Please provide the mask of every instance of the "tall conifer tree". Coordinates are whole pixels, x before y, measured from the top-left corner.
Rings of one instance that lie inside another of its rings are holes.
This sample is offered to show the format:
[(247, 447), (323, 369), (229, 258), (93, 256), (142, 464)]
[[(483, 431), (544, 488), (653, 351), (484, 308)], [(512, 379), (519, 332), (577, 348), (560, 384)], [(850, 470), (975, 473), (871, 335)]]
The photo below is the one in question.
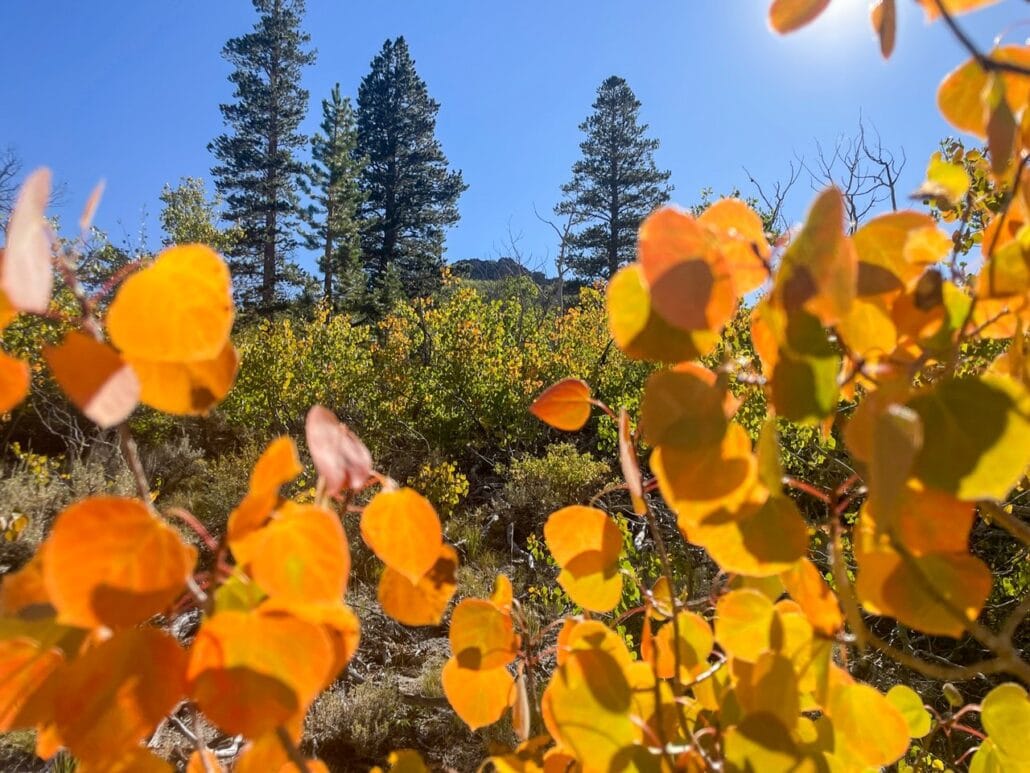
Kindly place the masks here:
[(308, 235), (308, 246), (319, 251), (324, 297), (332, 306), (352, 306), (360, 293), (359, 236), (358, 209), (362, 199), (358, 178), (365, 162), (356, 152), (357, 136), (355, 117), (349, 99), (341, 97), (340, 86), (336, 84), (328, 99), (322, 100), (322, 120), (319, 131), (312, 139), (312, 158), (304, 188), (312, 200), (306, 218), (312, 228)]
[(288, 258), (295, 245), (296, 224), (301, 211), (298, 193), (298, 179), (305, 169), (295, 156), (308, 140), (298, 129), (307, 109), (308, 93), (300, 85), (303, 68), (315, 62), (315, 52), (307, 47), (311, 39), (301, 28), (305, 7), (305, 0), (251, 0), (260, 17), (251, 32), (227, 41), (222, 55), (235, 67), (229, 78), (234, 87), (234, 102), (220, 106), (228, 130), (209, 145), (218, 163), (212, 170), (218, 190), (227, 203), (226, 217), (240, 227), (244, 235), (232, 256), (232, 266), (245, 300), (258, 303), (263, 311), (271, 310), (280, 298), (281, 284), (300, 284), (301, 272)]
[(360, 85), (357, 98), (358, 156), (368, 159), (361, 177), (363, 227), (361, 241), (370, 287), (379, 295), (396, 277), (409, 295), (426, 295), (435, 288), (442, 264), (445, 229), (459, 220), (457, 200), (466, 187), (460, 171), (451, 171), (435, 133), (439, 104), (429, 96), (425, 82), (417, 75), (405, 39), (387, 40)]
[(587, 279), (610, 278), (620, 266), (634, 259), (637, 231), (642, 220), (654, 209), (668, 201), (672, 188), (668, 182), (672, 173), (657, 169), (653, 155), (661, 143), (647, 136), (648, 125), (639, 122), (640, 103), (624, 79), (613, 76), (605, 80), (598, 90), (592, 113), (579, 127), (587, 136), (581, 144), (582, 157), (574, 163), (572, 180), (561, 188), (565, 197), (556, 208), (557, 214), (574, 217), (583, 226), (571, 235), (569, 265), (580, 276)]

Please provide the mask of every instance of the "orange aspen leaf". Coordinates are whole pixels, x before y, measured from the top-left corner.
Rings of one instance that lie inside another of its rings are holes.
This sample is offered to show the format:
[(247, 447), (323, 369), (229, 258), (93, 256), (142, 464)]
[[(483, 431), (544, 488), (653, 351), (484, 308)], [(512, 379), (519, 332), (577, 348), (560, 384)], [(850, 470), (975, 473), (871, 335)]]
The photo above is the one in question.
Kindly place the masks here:
[(151, 513), (143, 503), (133, 499), (99, 496), (76, 502), (58, 515), (43, 549), (43, 571), (46, 590), (61, 622), (84, 627), (106, 626), (116, 628), (133, 626), (162, 611), (182, 593), (196, 561), (196, 550), (183, 542), (178, 533)]
[(30, 371), (27, 363), (0, 351), (0, 413), (6, 413), (21, 403), (29, 391), (30, 379)]
[(155, 409), (175, 415), (205, 415), (228, 394), (235, 380), (239, 365), (238, 353), (231, 343), (226, 342), (219, 354), (211, 359), (182, 362), (161, 362), (132, 357), (127, 358), (141, 385), (140, 401)]
[(378, 600), (387, 614), (404, 625), (413, 626), (439, 625), (457, 586), (456, 573), (458, 565), (457, 551), (451, 546), (444, 544), (436, 562), (417, 583), (412, 583), (404, 576), (387, 566), (380, 579), (378, 589)]
[(812, 562), (806, 558), (802, 558), (789, 569), (781, 573), (780, 577), (787, 591), (800, 606), (802, 611), (815, 629), (825, 636), (834, 636), (843, 625), (843, 619), (837, 598)]
[(410, 488), (404, 488), (394, 491), (380, 491), (365, 508), (362, 514), (360, 525), (362, 537), (365, 542), (382, 561), (413, 583), (417, 583), (437, 561), (442, 545), (442, 528), (435, 510), (429, 501)]
[(504, 666), (479, 669), (464, 668), (457, 657), (451, 657), (444, 666), (441, 676), (444, 693), (455, 712), (472, 730), (487, 726), (499, 720), (514, 699), (515, 680)]
[(871, 8), (870, 15), (872, 27), (879, 41), (882, 56), (886, 59), (890, 57), (895, 47), (897, 17), (895, 0), (875, 0)]
[(154, 730), (157, 724), (184, 697), (186, 653), (172, 637), (154, 628), (138, 628), (121, 631), (71, 662), (63, 669), (60, 677), (61, 687), (55, 695), (54, 716), (61, 739), (77, 758), (97, 764), (112, 760), (131, 750)]
[(293, 439), (283, 436), (275, 439), (265, 449), (255, 465), (250, 477), (248, 491), (240, 505), (230, 513), (227, 530), (228, 541), (238, 562), (244, 563), (248, 560), (245, 539), (262, 526), (278, 503), (280, 488), (298, 476), (303, 471)]
[(830, 0), (774, 0), (769, 10), (769, 23), (776, 32), (783, 34), (795, 31), (805, 26), (817, 18), (828, 6)]
[(589, 418), (591, 410), (591, 397), (589, 384), (579, 379), (568, 378), (554, 384), (539, 395), (529, 408), (530, 412), (540, 420), (557, 429), (565, 431), (577, 431), (583, 427)]
[(108, 428), (119, 424), (129, 416), (139, 401), (141, 390), (140, 383), (134, 371), (116, 351), (106, 344), (76, 330), (67, 333), (61, 345), (43, 347), (43, 355), (55, 379), (72, 402), (90, 420), (102, 428)]
[(191, 649), (187, 675), (190, 695), (207, 717), (226, 732), (257, 737), (303, 715), (310, 703), (327, 684), (335, 659), (330, 639), (320, 625), (285, 615), (230, 611), (216, 614), (203, 622)]
[(736, 198), (724, 198), (712, 204), (698, 217), (698, 221), (719, 236), (721, 249), (726, 258), (736, 292), (742, 296), (759, 288), (770, 276), (768, 262), (771, 256), (771, 247), (766, 239), (763, 222), (757, 213), (744, 202)]

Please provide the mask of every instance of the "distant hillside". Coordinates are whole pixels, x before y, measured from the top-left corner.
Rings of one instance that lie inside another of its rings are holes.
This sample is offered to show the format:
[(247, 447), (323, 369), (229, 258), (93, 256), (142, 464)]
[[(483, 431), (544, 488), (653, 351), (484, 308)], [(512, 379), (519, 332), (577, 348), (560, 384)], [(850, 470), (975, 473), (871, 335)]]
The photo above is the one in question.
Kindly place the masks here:
[(546, 286), (552, 281), (542, 271), (530, 271), (513, 259), (507, 257), (503, 257), (495, 260), (473, 259), (465, 259), (454, 262), (450, 267), (454, 275), (462, 278), (474, 280), (499, 280), (512, 277), (527, 276), (540, 286)]

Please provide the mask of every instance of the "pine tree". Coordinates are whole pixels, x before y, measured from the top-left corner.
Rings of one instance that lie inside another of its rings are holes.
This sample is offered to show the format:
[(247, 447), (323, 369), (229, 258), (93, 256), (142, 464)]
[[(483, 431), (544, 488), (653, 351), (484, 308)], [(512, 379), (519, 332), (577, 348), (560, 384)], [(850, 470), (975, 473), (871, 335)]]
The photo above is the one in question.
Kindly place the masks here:
[(295, 153), (308, 142), (298, 129), (307, 109), (308, 93), (299, 86), (303, 68), (315, 61), (315, 52), (306, 48), (311, 38), (300, 28), (305, 9), (304, 0), (251, 0), (260, 17), (251, 32), (227, 41), (222, 56), (235, 67), (229, 79), (235, 87), (233, 103), (220, 105), (228, 130), (208, 145), (219, 163), (212, 169), (218, 190), (227, 203), (227, 218), (242, 229), (243, 235), (230, 261), (238, 284), (243, 284), (243, 301), (257, 302), (267, 312), (280, 298), (280, 284), (300, 284), (301, 272), (288, 258), (295, 245), (295, 226), (301, 213), (297, 182), (304, 169)]
[(357, 136), (355, 117), (349, 99), (341, 97), (340, 86), (336, 83), (329, 98), (322, 101), (322, 120), (319, 131), (312, 139), (312, 158), (304, 188), (313, 201), (305, 216), (312, 230), (307, 234), (309, 248), (320, 251), (320, 268), (323, 273), (324, 297), (330, 305), (352, 307), (363, 288), (358, 281), (361, 271), (359, 260), (359, 230), (358, 211), (362, 198), (358, 179), (365, 162), (356, 152)]
[(442, 266), (445, 229), (458, 221), (457, 200), (466, 187), (460, 171), (451, 171), (434, 132), (439, 104), (430, 97), (425, 83), (417, 74), (404, 38), (386, 41), (360, 85), (357, 100), (358, 155), (368, 159), (361, 177), (363, 226), (361, 238), (370, 288), (380, 295), (391, 266), (409, 295), (426, 295), (436, 287)]
[(669, 199), (672, 188), (668, 183), (671, 173), (657, 169), (653, 156), (660, 142), (647, 136), (648, 125), (639, 123), (640, 103), (624, 79), (613, 76), (605, 80), (598, 90), (592, 113), (579, 127), (587, 136), (581, 144), (582, 158), (574, 162), (572, 180), (562, 187), (564, 198), (555, 209), (558, 214), (572, 217), (583, 226), (570, 236), (569, 264), (575, 273), (586, 279), (610, 278), (621, 265), (634, 259), (637, 231), (640, 223), (649, 213)]

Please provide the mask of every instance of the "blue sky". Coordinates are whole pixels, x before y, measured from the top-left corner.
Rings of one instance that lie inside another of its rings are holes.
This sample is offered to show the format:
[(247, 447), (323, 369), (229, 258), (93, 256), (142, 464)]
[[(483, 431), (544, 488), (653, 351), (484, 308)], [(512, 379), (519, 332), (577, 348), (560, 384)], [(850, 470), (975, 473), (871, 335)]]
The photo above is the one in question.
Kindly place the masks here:
[[(860, 113), (875, 126), (888, 146), (905, 150), (909, 159), (901, 188), (914, 189), (921, 180), (927, 157), (949, 130), (934, 108), (937, 83), (966, 56), (942, 25), (926, 26), (914, 1), (901, 0), (897, 52), (888, 63), (881, 59), (867, 20), (868, 0), (834, 0), (826, 15), (808, 29), (783, 39), (768, 31), (765, 0), (363, 0), (308, 0), (307, 28), (320, 55), (303, 79), (313, 98), (305, 130), (318, 125), (318, 103), (336, 81), (351, 96), (385, 38), (404, 34), (431, 93), (441, 104), (437, 133), (453, 166), (462, 169), (469, 188), (460, 202), (462, 221), (448, 234), (448, 258), (497, 257), (510, 230), (522, 236), (521, 251), (542, 265), (555, 248), (552, 232), (535, 218), (533, 208), (550, 212), (578, 154), (579, 124), (589, 112), (597, 85), (610, 74), (625, 76), (643, 104), (642, 116), (662, 143), (657, 162), (673, 171), (674, 201), (689, 206), (708, 185), (718, 192), (747, 186), (744, 165), (763, 183), (786, 177), (793, 153), (812, 155), (815, 139), (829, 145), (842, 132), (854, 132)], [(68, 190), (62, 215), (71, 222), (97, 179), (107, 179), (107, 192), (96, 222), (117, 242), (139, 246), (143, 230), (150, 248), (160, 244), (158, 195), (163, 185), (185, 176), (209, 177), (208, 142), (222, 130), (218, 103), (230, 99), (229, 68), (219, 55), (225, 39), (250, 29), (254, 17), (250, 0), (107, 0), (98, 4), (66, 0), (2, 0), (0, 11), (7, 71), (0, 81), (0, 146), (13, 145), (28, 169), (48, 164)], [(961, 20), (981, 46), (1021, 17), (1018, 0), (1005, 3)], [(791, 218), (800, 220), (813, 194), (804, 180), (790, 200)]]

